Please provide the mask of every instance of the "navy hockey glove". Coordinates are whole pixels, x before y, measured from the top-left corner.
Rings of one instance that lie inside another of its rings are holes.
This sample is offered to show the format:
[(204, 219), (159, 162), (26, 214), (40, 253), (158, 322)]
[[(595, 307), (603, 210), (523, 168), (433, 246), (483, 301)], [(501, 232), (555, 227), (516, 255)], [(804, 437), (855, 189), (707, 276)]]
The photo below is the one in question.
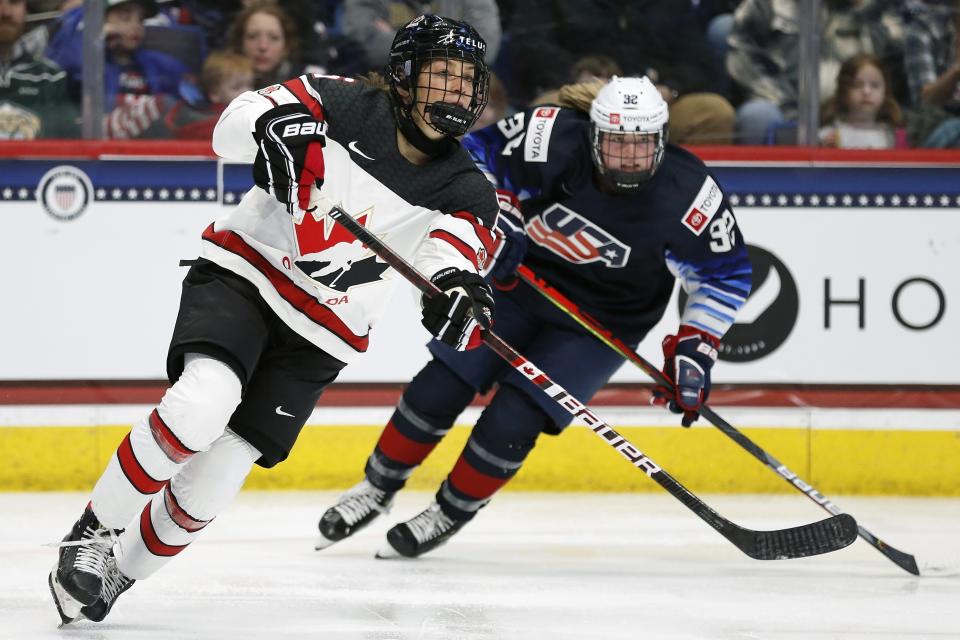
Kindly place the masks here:
[(325, 142), (325, 123), (316, 121), (305, 105), (295, 104), (284, 104), (271, 109), (259, 117), (255, 124), (254, 137), (259, 147), (253, 168), (254, 182), (286, 206), (288, 213), (295, 214), (298, 210), (309, 211), (311, 186), (322, 186), (324, 176), (323, 149)]
[(493, 265), (488, 274), (497, 288), (503, 290), (513, 289), (519, 281), (516, 273), (526, 254), (528, 246), (528, 241), (522, 216), (519, 207), (519, 202), (513, 193), (503, 190), (497, 190), (500, 209), (497, 221), (497, 228), (498, 244), (494, 251)]
[(490, 287), (484, 279), (477, 274), (466, 270), (451, 268), (441, 270), (430, 279), (442, 292), (429, 296), (424, 295), (422, 299), (422, 324), (431, 334), (444, 343), (460, 351), (468, 350), (478, 347), (482, 340), (482, 331), (492, 327), (492, 314), (494, 303)]
[(673, 383), (674, 389), (659, 385), (655, 388), (652, 403), (658, 405), (667, 407), (672, 413), (683, 414), (682, 425), (689, 428), (699, 417), (699, 412), (702, 405), (708, 398), (711, 384), (710, 371), (718, 355), (716, 347), (720, 344), (716, 338), (685, 325), (681, 325), (677, 335), (669, 335), (665, 337), (662, 344), (665, 361), (662, 373), (666, 379)]

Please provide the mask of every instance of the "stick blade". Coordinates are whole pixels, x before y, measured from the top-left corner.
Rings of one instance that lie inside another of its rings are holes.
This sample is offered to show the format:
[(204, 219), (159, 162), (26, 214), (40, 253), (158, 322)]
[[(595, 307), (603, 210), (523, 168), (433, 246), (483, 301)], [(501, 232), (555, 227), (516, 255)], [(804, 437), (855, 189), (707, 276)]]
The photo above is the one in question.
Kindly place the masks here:
[(739, 548), (752, 558), (762, 560), (773, 560), (799, 558), (813, 556), (831, 552), (847, 547), (855, 541), (858, 536), (858, 526), (856, 520), (848, 514), (840, 514), (820, 521), (792, 528), (770, 531), (755, 531), (747, 543)]
[(914, 575), (919, 576), (920, 572), (915, 557), (912, 555), (901, 551), (888, 545), (877, 538), (875, 546), (881, 553), (887, 557), (902, 569)]

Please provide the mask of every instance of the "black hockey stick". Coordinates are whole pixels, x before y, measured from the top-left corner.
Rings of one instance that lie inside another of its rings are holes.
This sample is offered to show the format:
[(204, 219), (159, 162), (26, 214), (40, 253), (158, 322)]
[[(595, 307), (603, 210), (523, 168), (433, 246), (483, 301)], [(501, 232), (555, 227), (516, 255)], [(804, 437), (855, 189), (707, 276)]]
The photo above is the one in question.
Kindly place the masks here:
[[(485, 344), (569, 413), (583, 422), (607, 444), (616, 450), (634, 466), (641, 470), (747, 555), (757, 560), (769, 560), (805, 557), (834, 551), (850, 545), (857, 537), (857, 522), (849, 514), (839, 514), (818, 522), (786, 529), (770, 531), (757, 531), (744, 528), (728, 520), (713, 510), (583, 404), (576, 399), (490, 330), (482, 337)], [(334, 206), (328, 214), (424, 294), (429, 296), (439, 294), (440, 290), (422, 274), (341, 208)]]
[[(579, 308), (571, 301), (528, 268), (522, 265), (518, 272), (521, 279), (612, 349), (647, 373), (658, 384), (672, 389), (672, 384), (650, 363)], [(838, 515), (843, 512), (822, 494), (779, 461), (718, 415), (708, 406), (704, 404), (700, 413), (711, 423), (795, 488), (833, 515)], [(862, 526), (858, 525), (859, 536), (904, 570), (915, 575), (920, 575), (915, 558), (885, 543)]]

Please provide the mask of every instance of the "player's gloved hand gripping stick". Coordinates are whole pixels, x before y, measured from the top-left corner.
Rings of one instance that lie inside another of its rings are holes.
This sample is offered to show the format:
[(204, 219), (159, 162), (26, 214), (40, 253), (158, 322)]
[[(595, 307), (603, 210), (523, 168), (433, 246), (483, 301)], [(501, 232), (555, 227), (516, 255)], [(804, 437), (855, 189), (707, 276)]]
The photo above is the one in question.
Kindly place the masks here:
[[(757, 531), (743, 528), (718, 514), (642, 452), (520, 354), (491, 331), (483, 331), (482, 338), (484, 343), (556, 402), (593, 431), (607, 444), (616, 450), (630, 463), (645, 473), (747, 555), (755, 559), (767, 560), (805, 557), (834, 551), (850, 545), (857, 538), (857, 523), (849, 514), (838, 514), (821, 521), (787, 529), (768, 531)], [(439, 295), (441, 291), (422, 274), (341, 208), (332, 205), (327, 214), (346, 229), (427, 296)]]
[[(666, 397), (674, 397), (674, 385), (659, 370), (579, 308), (574, 303), (535, 274), (529, 267), (523, 265), (517, 270), (520, 278), (586, 329), (602, 342), (647, 373)], [(699, 412), (710, 422), (799, 491), (804, 494), (831, 514), (840, 515), (841, 510), (812, 486), (801, 479), (778, 460), (718, 415), (708, 406), (704, 404), (699, 407)], [(857, 525), (859, 536), (904, 570), (915, 575), (920, 575), (915, 557), (888, 545), (862, 526)]]

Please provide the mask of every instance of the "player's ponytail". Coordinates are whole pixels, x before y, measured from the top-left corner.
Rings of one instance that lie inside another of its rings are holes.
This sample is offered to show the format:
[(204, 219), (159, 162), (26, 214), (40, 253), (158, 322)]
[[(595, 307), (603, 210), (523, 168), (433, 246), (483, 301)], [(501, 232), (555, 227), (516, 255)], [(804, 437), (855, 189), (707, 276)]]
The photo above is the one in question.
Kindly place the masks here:
[(592, 102), (599, 92), (606, 84), (603, 80), (597, 80), (565, 85), (559, 89), (557, 104), (562, 107), (573, 109), (589, 114)]

